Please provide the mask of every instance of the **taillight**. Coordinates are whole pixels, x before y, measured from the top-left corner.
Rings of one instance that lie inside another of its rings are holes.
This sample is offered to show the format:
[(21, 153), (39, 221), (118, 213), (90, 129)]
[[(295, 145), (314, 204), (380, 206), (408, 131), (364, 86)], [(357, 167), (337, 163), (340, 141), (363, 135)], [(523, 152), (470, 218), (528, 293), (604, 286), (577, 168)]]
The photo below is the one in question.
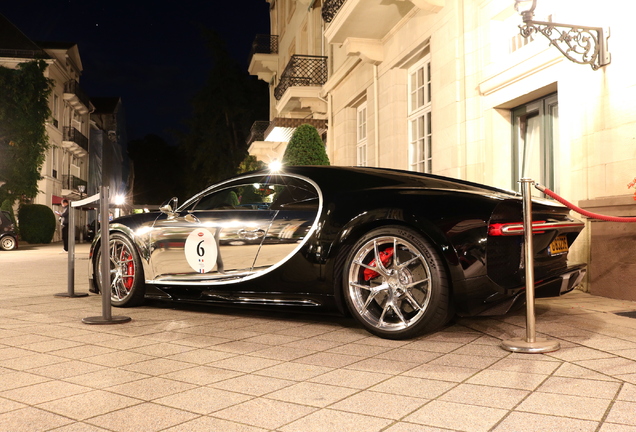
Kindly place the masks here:
[[(541, 234), (549, 230), (577, 229), (581, 229), (584, 227), (584, 223), (580, 222), (574, 222), (570, 221), (558, 222), (534, 221), (532, 225), (533, 234)], [(515, 222), (513, 223), (498, 223), (490, 224), (488, 231), (489, 236), (505, 236), (524, 235), (524, 227), (522, 222)]]

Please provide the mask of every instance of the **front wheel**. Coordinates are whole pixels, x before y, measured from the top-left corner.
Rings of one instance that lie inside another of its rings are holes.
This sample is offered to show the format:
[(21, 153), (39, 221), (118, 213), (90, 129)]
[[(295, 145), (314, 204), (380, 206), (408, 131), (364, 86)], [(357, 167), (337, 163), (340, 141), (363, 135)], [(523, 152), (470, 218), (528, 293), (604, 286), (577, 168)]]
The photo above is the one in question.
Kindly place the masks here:
[(391, 339), (404, 339), (435, 330), (445, 324), (449, 318), (449, 282), (441, 259), (431, 244), (414, 231), (399, 226), (387, 226), (370, 231), (355, 244), (348, 256), (343, 271), (344, 294), (350, 313), (370, 332), (381, 337)]
[[(143, 303), (145, 292), (145, 284), (143, 270), (139, 256), (131, 241), (124, 235), (118, 233), (114, 233), (109, 236), (109, 257), (111, 302), (112, 306), (123, 307), (136, 306)], [(100, 244), (94, 263), (95, 277), (99, 291), (104, 292), (101, 288), (101, 256), (103, 248)]]
[(0, 241), (0, 248), (7, 251), (16, 249), (17, 247), (17, 242), (15, 238), (10, 235), (1, 238)]

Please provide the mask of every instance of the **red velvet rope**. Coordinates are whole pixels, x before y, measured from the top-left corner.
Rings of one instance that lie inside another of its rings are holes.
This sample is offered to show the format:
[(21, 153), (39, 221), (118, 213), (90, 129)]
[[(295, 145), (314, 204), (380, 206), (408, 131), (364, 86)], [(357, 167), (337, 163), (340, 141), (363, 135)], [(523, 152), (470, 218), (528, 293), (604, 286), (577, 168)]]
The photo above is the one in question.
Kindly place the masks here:
[(545, 194), (551, 197), (560, 202), (574, 211), (590, 218), (614, 222), (636, 222), (636, 217), (624, 217), (610, 216), (593, 213), (585, 210), (569, 202), (558, 195), (554, 192), (547, 188), (539, 184), (535, 184), (535, 187)]

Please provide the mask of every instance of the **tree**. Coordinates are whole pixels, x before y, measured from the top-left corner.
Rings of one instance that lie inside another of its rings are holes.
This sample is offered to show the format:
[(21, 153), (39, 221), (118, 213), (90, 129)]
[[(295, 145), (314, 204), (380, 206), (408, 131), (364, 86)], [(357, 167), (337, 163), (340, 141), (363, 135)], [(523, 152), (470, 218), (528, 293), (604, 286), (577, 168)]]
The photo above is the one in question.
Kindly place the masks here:
[(150, 134), (141, 139), (128, 142), (128, 154), (133, 163), (134, 177), (133, 182), (134, 204), (159, 204), (173, 196), (183, 197), (182, 186), (180, 181), (183, 176), (178, 149), (177, 147), (168, 145), (162, 138), (156, 135)]
[(237, 174), (264, 169), (267, 165), (264, 162), (257, 159), (256, 156), (249, 155), (240, 163)]
[(326, 153), (324, 144), (321, 139), (315, 127), (308, 124), (302, 124), (294, 132), (291, 139), (286, 148), (282, 161), (283, 165), (330, 165), (328, 157)]
[(213, 66), (203, 87), (195, 96), (192, 102), (193, 110), (192, 117), (188, 122), (190, 131), (179, 139), (179, 143), (185, 159), (186, 187), (189, 193), (197, 192), (206, 186), (236, 174), (240, 163), (244, 160), (248, 153), (246, 140), (252, 123), (258, 118), (267, 118), (268, 101), (267, 85), (249, 76), (242, 66), (230, 56), (223, 42), (216, 33), (208, 30), (204, 32), (212, 60)]
[(19, 198), (33, 199), (38, 193), (38, 181), (42, 178), (40, 173), (49, 145), (45, 125), (51, 114), (48, 103), (53, 84), (52, 80), (44, 76), (47, 65), (44, 59), (18, 64), (16, 69), (0, 67), (0, 180), (6, 183), (0, 187), (0, 201), (7, 199), (12, 203)]

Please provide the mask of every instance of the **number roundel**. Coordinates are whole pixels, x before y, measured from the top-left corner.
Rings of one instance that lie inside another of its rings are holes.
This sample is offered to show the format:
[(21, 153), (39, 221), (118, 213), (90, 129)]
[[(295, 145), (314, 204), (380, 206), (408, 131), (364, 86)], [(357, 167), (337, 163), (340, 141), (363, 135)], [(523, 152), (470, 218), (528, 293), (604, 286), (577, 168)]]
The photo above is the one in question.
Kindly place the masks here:
[(187, 262), (193, 269), (196, 273), (206, 273), (210, 271), (215, 267), (218, 253), (214, 236), (210, 231), (206, 229), (198, 228), (191, 232), (187, 238), (185, 244), (184, 249)]

